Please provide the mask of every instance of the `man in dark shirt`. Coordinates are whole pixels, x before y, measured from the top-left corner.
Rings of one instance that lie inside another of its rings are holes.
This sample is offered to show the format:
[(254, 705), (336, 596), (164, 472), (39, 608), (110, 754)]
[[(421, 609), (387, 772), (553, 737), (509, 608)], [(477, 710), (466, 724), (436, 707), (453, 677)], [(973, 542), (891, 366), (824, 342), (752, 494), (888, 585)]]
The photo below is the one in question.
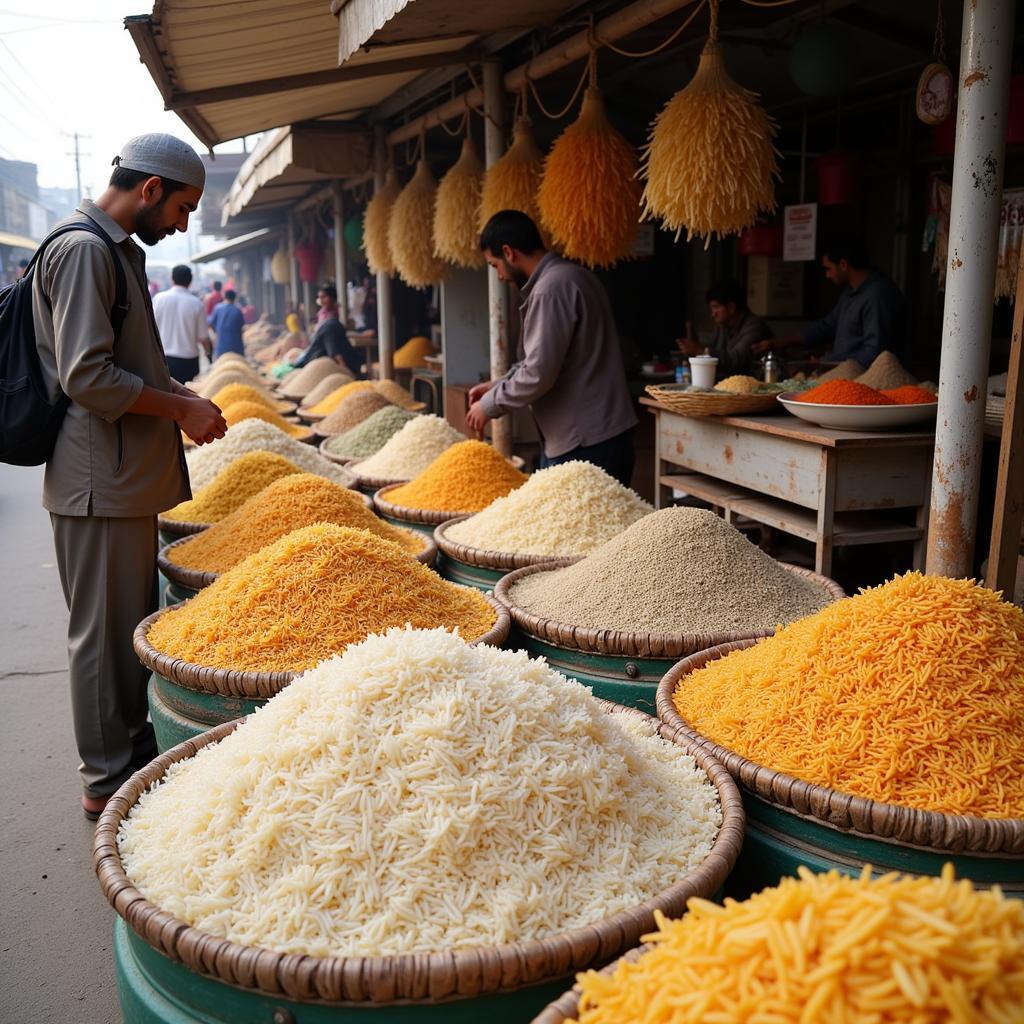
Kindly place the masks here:
[(855, 235), (836, 236), (824, 249), (822, 262), (827, 278), (842, 289), (836, 305), (826, 317), (812, 324), (799, 334), (763, 341), (753, 347), (756, 352), (800, 346), (819, 349), (832, 345), (823, 358), (838, 362), (853, 358), (867, 369), (882, 351), (904, 348), (906, 323), (904, 298), (894, 283), (879, 271), (872, 269), (864, 243)]
[[(754, 369), (752, 351), (755, 344), (771, 336), (771, 331), (765, 323), (747, 308), (743, 289), (736, 281), (723, 281), (708, 290), (706, 298), (715, 328), (709, 347), (710, 354), (718, 358), (717, 375), (719, 379), (738, 374), (751, 374)], [(688, 338), (678, 339), (677, 345), (686, 356), (698, 356), (704, 353), (704, 348), (688, 331)]]
[(245, 354), (242, 333), (244, 319), (241, 311), (236, 304), (236, 293), (230, 289), (224, 292), (224, 301), (215, 306), (213, 312), (208, 318), (208, 322), (215, 332), (216, 340), (213, 356), (214, 360), (227, 353)]
[[(338, 318), (335, 316), (323, 321), (317, 329), (307, 349), (293, 365), (297, 369), (302, 368), (314, 359), (326, 356), (345, 366), (357, 379), (361, 377), (362, 357), (357, 349), (349, 342), (346, 330)], [(325, 285), (319, 290), (318, 303), (322, 297), (337, 306), (337, 292), (333, 285)]]

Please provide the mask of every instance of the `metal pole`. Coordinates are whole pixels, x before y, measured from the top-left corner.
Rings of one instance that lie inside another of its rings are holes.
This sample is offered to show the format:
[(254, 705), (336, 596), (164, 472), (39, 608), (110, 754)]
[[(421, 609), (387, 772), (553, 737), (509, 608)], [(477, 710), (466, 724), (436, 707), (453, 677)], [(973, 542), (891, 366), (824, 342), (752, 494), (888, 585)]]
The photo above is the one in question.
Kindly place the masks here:
[[(378, 273), (376, 277), (377, 299), (377, 335), (378, 341), (379, 373), (380, 379), (394, 379), (393, 357), (394, 351), (394, 328), (392, 308), (392, 284), (390, 276), (385, 273)], [(388, 166), (388, 153), (385, 129), (383, 125), (377, 125), (374, 130), (374, 188), (376, 192), (383, 188)]]
[(939, 398), (926, 566), (929, 573), (958, 577), (972, 575), (975, 540), (998, 238), (1002, 188), (1015, 0), (965, 0), (949, 238), (949, 257), (943, 321)]
[[(507, 286), (499, 280), (496, 269), (487, 267), (489, 322), (490, 372), (491, 380), (499, 380), (509, 369), (508, 346), (509, 299)], [(483, 64), (483, 83), (485, 126), (485, 163), (489, 168), (498, 161), (505, 151), (504, 97), (500, 62), (491, 60)], [(513, 439), (513, 427), (511, 414), (491, 421), (492, 442), (496, 450), (507, 456), (512, 455)]]
[(342, 324), (348, 326), (349, 322), (347, 288), (346, 248), (344, 236), (344, 199), (341, 181), (335, 181), (332, 192), (333, 212), (335, 283), (338, 294), (339, 316)]
[(288, 245), (290, 276), (290, 299), (293, 309), (297, 314), (297, 308), (300, 300), (299, 289), (298, 270), (295, 251), (296, 247), (295, 228), (294, 217), (288, 217)]

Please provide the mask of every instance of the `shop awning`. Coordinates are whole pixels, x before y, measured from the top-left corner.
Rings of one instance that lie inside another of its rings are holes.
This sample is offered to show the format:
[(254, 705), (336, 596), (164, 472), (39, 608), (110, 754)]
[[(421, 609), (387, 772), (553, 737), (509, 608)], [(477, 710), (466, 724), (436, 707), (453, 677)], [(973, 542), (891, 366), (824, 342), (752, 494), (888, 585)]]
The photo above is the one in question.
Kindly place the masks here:
[(280, 231), (272, 228), (263, 228), (228, 240), (216, 246), (193, 255), (189, 259), (189, 263), (203, 263), (210, 262), (273, 242), (280, 236)]
[(312, 186), (331, 180), (355, 177), (370, 172), (372, 159), (372, 136), (354, 125), (336, 121), (322, 121), (280, 128), (267, 136), (243, 165), (231, 186), (224, 202), (222, 224), (242, 213), (252, 214), (292, 203), (304, 197)]
[(0, 245), (5, 246), (33, 251), (38, 248), (39, 243), (25, 236), (6, 232), (0, 232)]
[(338, 64), (349, 66), (357, 59), (356, 53), (368, 46), (373, 53), (393, 52), (412, 43), (418, 43), (421, 54), (448, 54), (465, 47), (472, 40), (497, 33), (517, 32), (557, 23), (564, 12), (578, 4), (581, 0), (514, 0), (504, 3), (482, 3), (478, 0), (331, 0), (330, 10), (338, 19)]
[[(342, 68), (337, 67), (337, 28), (326, 0), (233, 0), (229, 3), (210, 4), (208, 0), (156, 0), (151, 14), (125, 18), (126, 26), (143, 61), (161, 92), (166, 109), (174, 110), (207, 146), (284, 125), (324, 117), (352, 120), (391, 95), (427, 68), (450, 63), (452, 51), (439, 55), (433, 47), (415, 43), (357, 54)], [(458, 54), (459, 40), (450, 40)]]

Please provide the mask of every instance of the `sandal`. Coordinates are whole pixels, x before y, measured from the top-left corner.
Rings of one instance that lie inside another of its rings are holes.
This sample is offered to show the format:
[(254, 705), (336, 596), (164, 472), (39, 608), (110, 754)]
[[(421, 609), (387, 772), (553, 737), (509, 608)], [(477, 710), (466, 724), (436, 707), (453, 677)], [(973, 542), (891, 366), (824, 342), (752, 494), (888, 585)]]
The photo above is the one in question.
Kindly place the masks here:
[(92, 797), (85, 795), (82, 796), (81, 803), (85, 817), (91, 821), (95, 821), (99, 818), (113, 794), (101, 797)]

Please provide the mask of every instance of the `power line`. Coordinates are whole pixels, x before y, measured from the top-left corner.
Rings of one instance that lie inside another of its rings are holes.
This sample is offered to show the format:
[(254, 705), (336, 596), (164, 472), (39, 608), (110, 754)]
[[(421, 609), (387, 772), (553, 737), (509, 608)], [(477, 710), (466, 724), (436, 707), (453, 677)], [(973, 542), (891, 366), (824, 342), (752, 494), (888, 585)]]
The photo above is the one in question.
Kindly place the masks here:
[(54, 15), (47, 15), (27, 13), (21, 10), (5, 9), (0, 9), (0, 14), (12, 17), (17, 17), (28, 20), (44, 21), (54, 23), (79, 24), (109, 24), (108, 21), (101, 19), (80, 19), (70, 18)]
[(70, 135), (74, 140), (74, 150), (65, 154), (74, 157), (75, 162), (76, 183), (79, 196), (82, 196), (81, 171), (80, 159), (82, 155), (89, 156), (92, 154), (80, 152), (80, 139), (91, 138), (91, 136), (80, 135), (78, 132), (70, 133), (61, 133), (66, 136)]

